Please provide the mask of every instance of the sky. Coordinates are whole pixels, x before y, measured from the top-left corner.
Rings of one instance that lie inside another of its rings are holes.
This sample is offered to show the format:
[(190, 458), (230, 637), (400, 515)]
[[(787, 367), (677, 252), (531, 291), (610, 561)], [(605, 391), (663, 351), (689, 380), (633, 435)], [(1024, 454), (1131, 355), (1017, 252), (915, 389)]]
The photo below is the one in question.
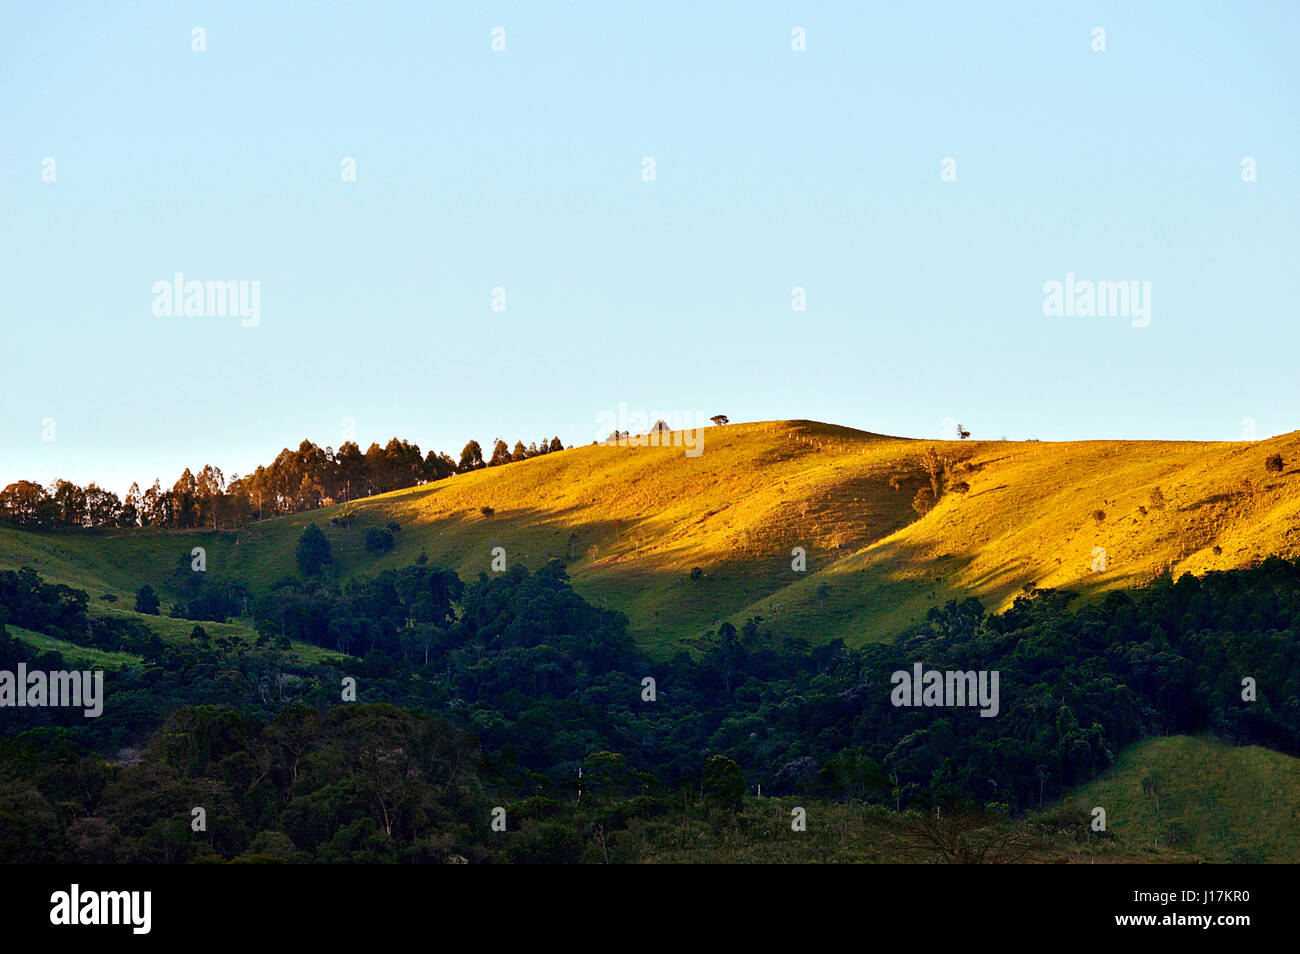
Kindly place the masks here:
[[(8, 5), (0, 42), (0, 482), (64, 478), (118, 490), (214, 463), (230, 478), (309, 438), (322, 446), (403, 438), (456, 455), (469, 438), (589, 443), (620, 405), (652, 416), (726, 413), (732, 420), (815, 419), (893, 435), (940, 438), (958, 421), (977, 438), (1238, 440), (1299, 429), (1296, 356), (1300, 238), (1300, 3), (584, 3), (88, 3)], [(1045, 314), (1046, 284), (1068, 278), (1148, 287), (1149, 320)], [(257, 282), (258, 315), (165, 315), (156, 282)]]

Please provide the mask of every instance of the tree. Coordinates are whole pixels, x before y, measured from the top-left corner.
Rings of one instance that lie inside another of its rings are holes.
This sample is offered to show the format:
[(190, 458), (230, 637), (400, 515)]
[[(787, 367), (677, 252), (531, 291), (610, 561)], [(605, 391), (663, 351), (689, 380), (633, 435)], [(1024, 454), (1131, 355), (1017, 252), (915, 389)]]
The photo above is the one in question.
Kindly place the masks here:
[(728, 417), (724, 414), (719, 414), (709, 418), (715, 425), (720, 426), (727, 424), (729, 421)]
[(1041, 835), (1033, 828), (1009, 825), (992, 812), (963, 805), (937, 806), (932, 810), (913, 810), (905, 812), (892, 812), (886, 809), (869, 809), (867, 816), (868, 825), (889, 837), (890, 850), (910, 859), (918, 852), (928, 853), (945, 863), (968, 864), (1016, 863), (1031, 857), (1043, 847)]
[(394, 547), (394, 538), (390, 531), (383, 529), (371, 528), (366, 531), (365, 540), (365, 547), (368, 552), (377, 553), (385, 553), (391, 551)]
[(733, 812), (739, 812), (743, 805), (745, 786), (742, 772), (738, 764), (728, 757), (721, 755), (714, 755), (705, 762), (702, 787), (705, 801), (709, 806)]
[(464, 473), (485, 467), (481, 448), (477, 441), (472, 440), (467, 443), (463, 449), (457, 469), (459, 473)]
[(549, 452), (556, 452), (564, 449), (563, 445), (557, 435), (550, 441)]
[(447, 478), (456, 473), (456, 465), (450, 456), (445, 453), (435, 454), (431, 449), (426, 456), (424, 464), (424, 476), (427, 481), (435, 481)]
[(878, 764), (868, 756), (866, 750), (860, 747), (842, 749), (824, 765), (820, 774), (823, 781), (833, 794), (864, 803), (871, 795), (888, 795), (891, 791), (890, 780)]
[(511, 457), (512, 461), (520, 461), (526, 459), (528, 455), (528, 452), (521, 441), (517, 441), (512, 452)]
[(128, 491), (119, 514), (119, 525), (123, 527), (133, 527), (138, 525), (140, 513), (139, 507), (140, 491), (138, 483), (133, 482)]
[(493, 467), (505, 464), (510, 463), (512, 459), (508, 445), (502, 439), (498, 439), (495, 443), (493, 453), (488, 465)]
[(322, 531), (312, 522), (305, 529), (299, 539), (296, 551), (297, 564), (301, 572), (307, 576), (314, 576), (319, 574), (324, 565), (332, 561), (329, 542)]
[(335, 453), (335, 473), (336, 493), (339, 500), (346, 501), (351, 500), (363, 493), (365, 488), (365, 460), (358, 445), (353, 441), (345, 441)]
[(958, 424), (957, 427), (957, 432), (960, 440), (967, 440), (971, 435), (970, 431), (966, 430), (962, 425)]
[(151, 585), (145, 584), (137, 592), (135, 603), (135, 612), (158, 616), (160, 608), (160, 602)]
[(68, 481), (58, 480), (55, 484), (51, 496), (59, 509), (60, 519), (63, 524), (69, 526), (82, 526), (84, 522), (86, 513), (85, 493), (83, 489)]
[(111, 527), (118, 524), (122, 508), (121, 502), (115, 493), (98, 488), (92, 481), (85, 490), (84, 497), (87, 525), (94, 527)]
[(946, 468), (945, 462), (933, 446), (929, 446), (923, 458), (923, 465), (929, 478), (933, 499), (936, 504), (942, 496), (944, 488), (943, 481)]
[(1159, 812), (1162, 781), (1158, 775), (1154, 773), (1149, 773), (1142, 779), (1141, 784), (1143, 794), (1153, 796), (1155, 803), (1155, 810)]
[(225, 490), (224, 476), (219, 468), (206, 464), (196, 479), (196, 492), (200, 514), (199, 524), (204, 526), (210, 518), (214, 529), (219, 529), (219, 519), (218, 515), (219, 501)]
[(42, 514), (50, 512), (49, 500), (45, 491), (40, 485), (30, 481), (21, 480), (7, 486), (0, 494), (0, 516), (16, 525), (26, 527), (37, 527), (42, 525)]

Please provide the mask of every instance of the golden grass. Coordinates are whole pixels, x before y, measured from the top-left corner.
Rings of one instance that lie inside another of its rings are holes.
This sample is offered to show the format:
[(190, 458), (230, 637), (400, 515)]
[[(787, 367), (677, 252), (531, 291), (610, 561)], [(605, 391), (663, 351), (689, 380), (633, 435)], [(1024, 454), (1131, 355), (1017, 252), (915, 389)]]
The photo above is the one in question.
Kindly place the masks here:
[[(681, 448), (591, 445), (356, 502), (352, 528), (329, 527), (338, 507), (262, 522), (237, 532), (132, 532), (36, 535), (0, 529), (0, 568), (33, 565), (48, 578), (88, 589), (94, 604), (101, 590), (115, 591), (128, 608), (140, 581), (165, 588), (179, 555), (203, 544), (214, 580), (228, 574), (261, 591), (294, 568), (294, 544), (308, 522), (324, 528), (344, 575), (406, 565), (422, 554), (470, 579), (490, 570), (492, 547), (503, 546), (508, 560), (536, 568), (552, 557), (566, 560), (577, 590), (596, 603), (628, 613), (634, 636), (657, 655), (680, 649), (720, 622), (761, 614), (776, 632), (819, 642), (839, 636), (854, 644), (886, 637), (947, 600), (976, 594), (990, 610), (1004, 609), (1026, 585), (1077, 588), (1087, 596), (1142, 583), (1169, 567), (1177, 573), (1241, 567), (1269, 555), (1300, 553), (1300, 432), (1253, 443), (1095, 441), (1066, 443), (913, 441), (807, 421), (732, 424), (703, 431), (703, 454), (689, 458)], [(970, 463), (969, 494), (947, 496), (923, 519), (910, 508), (914, 492), (925, 480), (921, 458), (929, 446)], [(393, 520), (402, 525), (394, 552), (377, 559), (363, 549), (364, 530)], [(1277, 452), (1289, 463), (1282, 474), (1265, 474), (1263, 460)], [(791, 550), (807, 550), (807, 572), (793, 572)], [(1106, 570), (1093, 571), (1094, 547), (1105, 548)], [(1157, 486), (1166, 503), (1151, 505)]]

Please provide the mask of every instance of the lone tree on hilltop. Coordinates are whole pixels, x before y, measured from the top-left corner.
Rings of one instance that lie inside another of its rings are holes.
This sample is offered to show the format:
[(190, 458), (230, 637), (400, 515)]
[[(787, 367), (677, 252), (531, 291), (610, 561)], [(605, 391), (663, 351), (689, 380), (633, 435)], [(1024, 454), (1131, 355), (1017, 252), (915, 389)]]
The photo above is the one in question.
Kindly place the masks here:
[(728, 417), (724, 414), (717, 414), (709, 419), (716, 425), (721, 426), (727, 424), (729, 421)]

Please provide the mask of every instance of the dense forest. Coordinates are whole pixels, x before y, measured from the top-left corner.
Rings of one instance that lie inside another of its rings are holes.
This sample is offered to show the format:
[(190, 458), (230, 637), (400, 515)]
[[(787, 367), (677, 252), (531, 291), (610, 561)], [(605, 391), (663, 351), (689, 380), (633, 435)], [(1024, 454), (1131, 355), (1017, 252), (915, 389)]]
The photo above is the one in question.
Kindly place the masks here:
[[(1300, 755), (1300, 562), (1273, 558), (1253, 569), (1169, 579), (1081, 607), (1068, 591), (1030, 590), (1004, 614), (988, 614), (975, 599), (947, 604), (893, 642), (854, 649), (774, 635), (758, 618), (703, 634), (691, 651), (655, 664), (640, 655), (620, 614), (593, 606), (573, 590), (560, 563), (463, 581), (453, 572), (424, 563), (344, 583), (322, 576), (286, 577), (250, 607), (258, 638), (211, 637), (197, 624), (187, 646), (161, 640), (140, 618), (88, 619), (86, 593), (45, 583), (32, 571), (0, 573), (0, 667), (67, 668), (62, 659), (3, 633), (5, 622), (93, 648), (131, 653), (140, 660), (107, 674), (102, 718), (51, 708), (6, 709), (0, 716), (0, 848), (8, 861), (233, 859), (442, 861), (477, 860), (633, 860), (676, 848), (693, 819), (742, 818), (773, 832), (771, 818), (755, 820), (753, 794), (867, 807), (879, 817), (926, 818), (929, 806), (959, 806), (1007, 818), (1037, 809), (1109, 765), (1121, 747), (1151, 735), (1210, 732), (1225, 740)], [(1000, 672), (1001, 708), (995, 719), (970, 708), (895, 708), (890, 675), (917, 662), (936, 668)], [(341, 652), (335, 664), (308, 664), (291, 650), (295, 639)], [(207, 812), (203, 836), (190, 828), (195, 806)], [(510, 820), (504, 833), (490, 827), (497, 806)], [(1243, 697), (1246, 678), (1259, 682), (1254, 700)]]
[(250, 520), (304, 511), (431, 482), (485, 467), (494, 467), (564, 450), (558, 436), (526, 446), (518, 440), (512, 449), (499, 438), (487, 460), (477, 440), (466, 443), (458, 462), (445, 453), (421, 455), (420, 446), (393, 438), (384, 448), (373, 442), (363, 455), (356, 442), (344, 442), (337, 451), (304, 440), (296, 451), (284, 449), (270, 465), (260, 466), (250, 475), (226, 479), (219, 468), (207, 464), (195, 474), (188, 467), (169, 490), (156, 481), (144, 492), (133, 482), (124, 499), (92, 483), (85, 487), (57, 479), (48, 489), (25, 479), (10, 484), (0, 491), (0, 520), (25, 529), (134, 527), (221, 528), (245, 526)]

